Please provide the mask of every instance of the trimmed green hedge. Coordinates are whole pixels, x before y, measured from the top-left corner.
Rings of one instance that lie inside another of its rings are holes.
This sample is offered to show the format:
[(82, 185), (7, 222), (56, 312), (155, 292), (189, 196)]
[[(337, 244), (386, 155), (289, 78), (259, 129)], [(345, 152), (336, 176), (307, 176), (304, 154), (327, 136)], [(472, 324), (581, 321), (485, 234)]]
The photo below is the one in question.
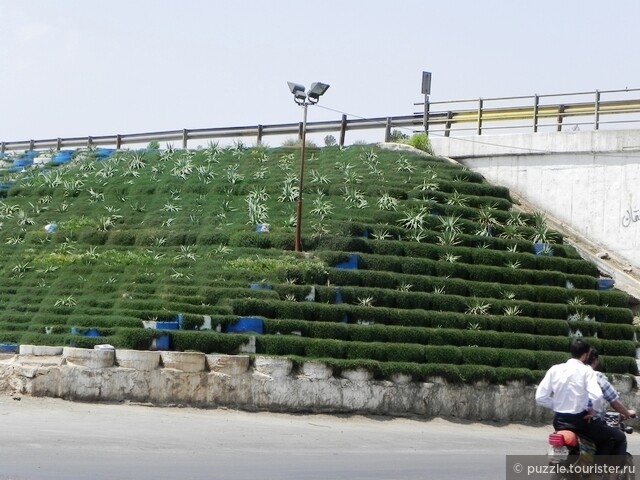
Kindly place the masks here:
[(241, 316), (261, 316), (273, 319), (297, 319), (309, 321), (336, 322), (360, 323), (386, 325), (447, 328), (467, 330), (475, 325), (474, 329), (536, 334), (546, 336), (567, 336), (570, 332), (579, 329), (584, 336), (597, 336), (601, 338), (617, 340), (625, 339), (632, 340), (634, 336), (634, 328), (630, 325), (613, 324), (588, 321), (572, 321), (537, 318), (485, 315), (469, 315), (462, 313), (431, 311), (426, 310), (377, 307), (373, 308), (343, 303), (331, 304), (317, 302), (300, 302), (247, 299), (234, 299), (229, 302), (234, 314)]

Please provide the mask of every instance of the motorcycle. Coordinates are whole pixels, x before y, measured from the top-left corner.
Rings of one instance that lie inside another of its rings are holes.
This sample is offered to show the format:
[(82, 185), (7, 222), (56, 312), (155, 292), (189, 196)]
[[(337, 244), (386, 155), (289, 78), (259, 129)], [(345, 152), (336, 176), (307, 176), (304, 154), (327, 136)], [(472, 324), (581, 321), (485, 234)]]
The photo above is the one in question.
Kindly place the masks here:
[[(548, 462), (550, 469), (554, 474), (553, 479), (558, 480), (599, 480), (607, 477), (602, 470), (597, 468), (598, 460), (595, 443), (587, 437), (580, 436), (569, 430), (560, 430), (548, 435)], [(619, 428), (627, 434), (633, 433), (633, 428), (621, 421), (621, 415), (617, 412), (605, 412), (605, 421), (610, 427)], [(632, 455), (627, 452), (623, 465), (622, 473), (618, 473), (617, 480), (635, 480), (635, 471)]]

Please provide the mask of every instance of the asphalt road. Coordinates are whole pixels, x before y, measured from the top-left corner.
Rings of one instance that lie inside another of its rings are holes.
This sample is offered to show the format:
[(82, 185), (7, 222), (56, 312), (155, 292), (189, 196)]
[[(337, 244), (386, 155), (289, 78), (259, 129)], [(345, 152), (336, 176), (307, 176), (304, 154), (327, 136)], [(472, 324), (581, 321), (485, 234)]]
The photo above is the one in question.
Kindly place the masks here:
[[(544, 454), (548, 428), (514, 425), (502, 426), (431, 419), (427, 420), (379, 417), (253, 413), (221, 409), (161, 408), (138, 405), (92, 404), (68, 402), (56, 399), (22, 397), (20, 401), (0, 395), (0, 480), (115, 479), (158, 480), (165, 479), (302, 480), (319, 479), (379, 480), (408, 479), (504, 479), (506, 454)], [(630, 451), (640, 451), (640, 440), (630, 436)]]

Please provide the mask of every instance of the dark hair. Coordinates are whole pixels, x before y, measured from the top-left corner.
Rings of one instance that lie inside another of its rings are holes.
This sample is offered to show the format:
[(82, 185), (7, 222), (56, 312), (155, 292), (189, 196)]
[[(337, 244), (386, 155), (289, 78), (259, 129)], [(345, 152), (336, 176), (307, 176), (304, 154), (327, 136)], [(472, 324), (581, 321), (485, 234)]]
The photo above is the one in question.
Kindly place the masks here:
[(590, 353), (591, 347), (588, 342), (580, 338), (573, 340), (570, 346), (570, 351), (572, 358), (578, 359), (586, 353)]
[(594, 348), (593, 347), (590, 351), (589, 355), (586, 362), (587, 365), (591, 365), (599, 358), (599, 354), (597, 350)]

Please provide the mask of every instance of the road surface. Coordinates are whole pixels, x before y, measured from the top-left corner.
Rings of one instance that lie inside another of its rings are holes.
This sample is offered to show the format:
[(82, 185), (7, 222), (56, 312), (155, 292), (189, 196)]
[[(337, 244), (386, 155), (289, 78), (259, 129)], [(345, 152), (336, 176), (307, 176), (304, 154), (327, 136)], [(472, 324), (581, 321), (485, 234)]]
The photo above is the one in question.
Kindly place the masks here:
[[(167, 479), (202, 480), (220, 479), (245, 480), (316, 480), (473, 479), (505, 479), (505, 455), (510, 454), (535, 454), (544, 452), (548, 427), (504, 426), (432, 419), (413, 419), (380, 417), (254, 413), (220, 409), (162, 408), (141, 405), (73, 403), (57, 399), (23, 397), (19, 400), (0, 395), (0, 480), (118, 479), (155, 480)], [(630, 436), (630, 451), (640, 451), (640, 440)]]

